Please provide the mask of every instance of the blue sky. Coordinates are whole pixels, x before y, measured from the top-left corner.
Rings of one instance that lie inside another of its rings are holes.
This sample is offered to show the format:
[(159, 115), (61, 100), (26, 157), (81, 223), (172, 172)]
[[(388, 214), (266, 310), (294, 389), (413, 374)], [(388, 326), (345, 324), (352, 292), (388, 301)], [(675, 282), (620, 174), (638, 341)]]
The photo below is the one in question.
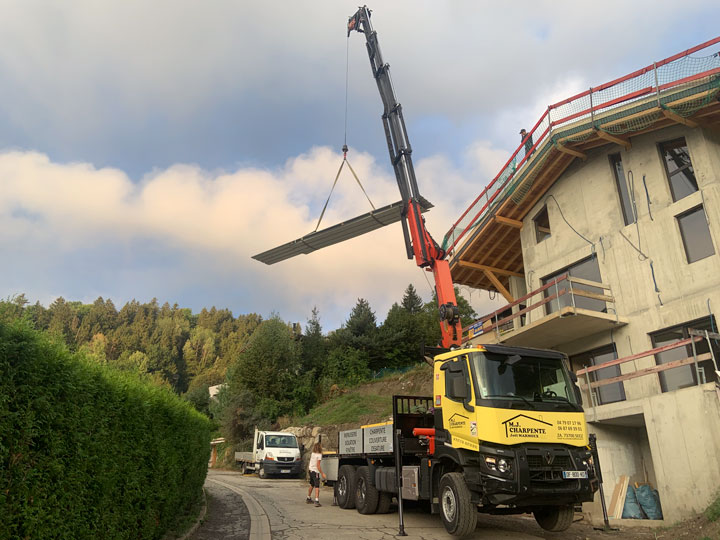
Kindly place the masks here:
[[(431, 291), (426, 277), (405, 257), (399, 225), (338, 246), (267, 268), (249, 257), (312, 231), (340, 163), (344, 132), (346, 20), (358, 7), (355, 1), (276, 2), (182, 1), (64, 2), (51, 6), (41, 1), (1, 2), (4, 15), (0, 23), (0, 269), (0, 298), (22, 293), (47, 305), (57, 297), (91, 302), (100, 295), (120, 305), (131, 299), (166, 301), (196, 310), (213, 305), (240, 312), (277, 313), (286, 320), (304, 322), (317, 304), (326, 331), (341, 325), (358, 297), (368, 298), (380, 321), (411, 281), (427, 300)], [(679, 17), (677, 2), (609, 2), (599, 5), (582, 2), (523, 2), (512, 4), (470, 1), (434, 2), (379, 2), (372, 17), (405, 114), (421, 190), (436, 206), (427, 216), (429, 229), (438, 240), (492, 177), (519, 143), (519, 128), (532, 126), (549, 104), (716, 36), (720, 5), (713, 1), (684, 1)], [(381, 106), (361, 35), (352, 34), (349, 44), (349, 159), (377, 207), (398, 200), (380, 121)], [(342, 177), (323, 222), (329, 225), (366, 212), (368, 206), (351, 177)], [(479, 311), (490, 309), (487, 292), (466, 290)]]

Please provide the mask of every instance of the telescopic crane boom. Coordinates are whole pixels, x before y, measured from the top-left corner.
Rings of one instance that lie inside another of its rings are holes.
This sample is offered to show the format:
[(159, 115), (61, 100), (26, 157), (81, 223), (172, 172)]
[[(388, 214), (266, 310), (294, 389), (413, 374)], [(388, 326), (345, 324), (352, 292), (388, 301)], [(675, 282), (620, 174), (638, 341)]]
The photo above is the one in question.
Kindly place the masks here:
[(445, 258), (446, 253), (435, 241), (425, 227), (425, 221), (421, 213), (421, 200), (411, 156), (412, 152), (402, 112), (402, 107), (396, 98), (390, 77), (389, 66), (383, 61), (376, 33), (373, 29), (370, 20), (370, 10), (364, 6), (348, 19), (348, 37), (353, 30), (365, 35), (367, 49), (373, 73), (383, 105), (382, 119), (390, 157), (403, 203), (402, 220), (401, 220), (408, 259), (414, 258), (418, 266), (433, 273), (439, 309), (442, 334), (442, 345), (447, 348), (461, 345), (462, 333), (458, 307), (448, 262)]

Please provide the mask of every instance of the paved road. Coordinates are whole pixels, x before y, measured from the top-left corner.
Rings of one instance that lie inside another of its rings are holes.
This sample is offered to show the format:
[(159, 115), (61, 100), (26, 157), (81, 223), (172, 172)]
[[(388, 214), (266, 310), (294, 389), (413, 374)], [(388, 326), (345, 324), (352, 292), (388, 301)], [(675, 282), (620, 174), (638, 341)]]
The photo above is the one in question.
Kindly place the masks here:
[[(364, 516), (353, 510), (345, 510), (332, 506), (332, 489), (326, 486), (321, 489), (320, 499), (323, 506), (318, 508), (306, 504), (307, 484), (303, 481), (295, 479), (272, 479), (262, 480), (255, 476), (244, 476), (234, 472), (210, 470), (206, 484), (211, 490), (224, 489), (242, 497), (253, 520), (253, 529), (250, 539), (283, 540), (388, 540), (398, 534), (398, 512), (382, 515)], [(571, 532), (575, 526), (562, 535), (544, 533), (531, 518), (488, 516), (480, 515), (477, 529), (472, 538), (476, 540), (529, 540), (541, 538), (578, 538)], [(405, 530), (410, 538), (424, 540), (448, 540), (453, 538), (446, 533), (439, 516), (426, 514), (417, 510), (409, 509), (405, 512)], [(209, 512), (207, 520), (213, 519)], [(242, 540), (249, 537), (236, 537)], [(196, 536), (198, 540), (206, 537)]]

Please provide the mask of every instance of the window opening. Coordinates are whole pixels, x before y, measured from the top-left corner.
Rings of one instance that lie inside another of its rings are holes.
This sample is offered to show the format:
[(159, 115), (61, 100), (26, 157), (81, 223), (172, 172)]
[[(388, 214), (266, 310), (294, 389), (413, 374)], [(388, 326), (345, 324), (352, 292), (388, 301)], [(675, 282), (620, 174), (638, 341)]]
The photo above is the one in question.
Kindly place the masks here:
[(628, 225), (635, 222), (636, 220), (633, 210), (631, 198), (628, 190), (628, 186), (625, 175), (621, 157), (619, 153), (609, 156), (614, 175), (620, 201), (620, 205), (625, 225)]
[[(617, 354), (613, 345), (608, 345), (595, 349), (570, 357), (571, 366), (574, 371), (585, 368), (589, 366), (598, 366), (613, 360), (617, 359)], [(619, 382), (596, 387), (592, 390), (596, 400), (597, 404), (602, 405), (626, 400), (624, 386), (622, 382)], [(589, 373), (591, 382), (597, 382), (616, 377), (621, 375), (621, 370), (619, 365), (615, 365)]]
[(685, 138), (678, 139), (660, 144), (660, 151), (663, 158), (664, 164), (670, 187), (673, 201), (677, 201), (697, 191), (698, 187)]
[[(542, 284), (545, 285), (561, 275), (567, 273), (571, 276), (601, 283), (602, 281), (597, 257), (592, 256), (556, 272), (542, 279)], [(546, 314), (548, 315), (556, 311), (560, 308), (572, 305), (573, 301), (569, 293), (570, 285), (567, 280), (562, 280), (555, 286), (549, 288), (544, 291), (544, 297), (546, 298), (558, 292), (566, 291), (566, 293), (546, 304)], [(604, 301), (575, 295), (575, 307), (601, 312), (607, 312), (607, 306)], [(600, 295), (605, 294), (603, 289), (586, 285), (573, 285), (573, 288), (577, 288)]]
[[(680, 340), (691, 337), (687, 329), (704, 330), (710, 331), (716, 326), (714, 316), (711, 318), (707, 317), (679, 325), (650, 334), (652, 344), (654, 348), (675, 343)], [(694, 363), (658, 373), (662, 392), (667, 392), (698, 385), (698, 377)], [(692, 344), (686, 346), (662, 352), (655, 355), (657, 365), (693, 357)], [(712, 360), (698, 362), (701, 380), (699, 383), (717, 381), (715, 370)], [(701, 355), (709, 352), (707, 340), (695, 342), (696, 355)], [(712, 339), (711, 342), (716, 358), (720, 358), (720, 346)]]
[(544, 206), (533, 219), (535, 227), (536, 237), (537, 244), (546, 238), (551, 236), (551, 232), (548, 213), (547, 206)]
[(703, 206), (701, 205), (690, 210), (678, 216), (677, 219), (686, 255), (687, 262), (692, 263), (713, 255), (715, 252)]

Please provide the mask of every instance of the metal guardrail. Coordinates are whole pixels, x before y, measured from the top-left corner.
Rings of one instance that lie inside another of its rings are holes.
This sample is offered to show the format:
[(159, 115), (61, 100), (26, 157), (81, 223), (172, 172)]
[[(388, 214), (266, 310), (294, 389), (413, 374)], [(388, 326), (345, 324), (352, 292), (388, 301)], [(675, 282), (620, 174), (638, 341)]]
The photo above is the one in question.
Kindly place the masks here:
[[(557, 300), (559, 305), (561, 297), (567, 298), (567, 307), (578, 308), (577, 297), (600, 301), (606, 304), (614, 304), (615, 299), (612, 295), (609, 285), (571, 276), (567, 273), (559, 276), (541, 287), (487, 315), (462, 329), (465, 342), (478, 335), (494, 332), (500, 335), (505, 332), (520, 329), (531, 323), (536, 323), (556, 311), (552, 309), (551, 313), (546, 313), (546, 306)], [(599, 294), (581, 287), (590, 287), (610, 292), (610, 294)], [(542, 300), (522, 307), (525, 302), (530, 301), (537, 295), (542, 295)], [(606, 305), (604, 311), (613, 311), (617, 317), (616, 311)], [(518, 310), (508, 315), (504, 315), (517, 306)], [(540, 316), (532, 317), (532, 314), (542, 313)], [(519, 319), (520, 325), (514, 324)]]
[[(688, 365), (694, 365), (699, 383), (704, 383), (706, 379), (701, 373), (699, 362), (711, 360), (717, 373), (718, 366), (710, 339), (720, 340), (720, 334), (712, 332), (689, 329), (690, 337), (671, 344), (659, 347), (597, 365), (581, 369), (577, 371), (578, 378), (584, 377), (586, 381), (578, 383), (582, 391), (588, 391), (588, 401), (593, 407), (598, 405), (593, 389), (603, 386), (618, 383), (640, 377), (669, 370)], [(614, 377), (595, 381), (591, 381), (590, 374), (606, 368), (620, 365), (667, 351), (688, 346), (692, 347), (692, 356), (640, 369)], [(708, 342), (709, 353), (697, 354), (696, 347), (697, 343), (704, 340)]]
[[(525, 167), (537, 149), (549, 139), (553, 139), (553, 130), (570, 127), (572, 123), (585, 119), (590, 120), (594, 128), (603, 127), (597, 123), (599, 117), (633, 102), (656, 95), (658, 109), (667, 108), (661, 99), (661, 93), (688, 85), (706, 78), (720, 76), (720, 52), (702, 58), (690, 57), (695, 53), (720, 43), (720, 36), (692, 48), (657, 62), (617, 79), (585, 91), (549, 106), (499, 172), (452, 226), (443, 239), (442, 246), (450, 254), (470, 230), (479, 224), (482, 220), (511, 189), (517, 182), (515, 176), (520, 176), (534, 167)], [(519, 155), (522, 149), (526, 150), (524, 158), (520, 159)], [(629, 110), (621, 114), (631, 115), (633, 111)]]

